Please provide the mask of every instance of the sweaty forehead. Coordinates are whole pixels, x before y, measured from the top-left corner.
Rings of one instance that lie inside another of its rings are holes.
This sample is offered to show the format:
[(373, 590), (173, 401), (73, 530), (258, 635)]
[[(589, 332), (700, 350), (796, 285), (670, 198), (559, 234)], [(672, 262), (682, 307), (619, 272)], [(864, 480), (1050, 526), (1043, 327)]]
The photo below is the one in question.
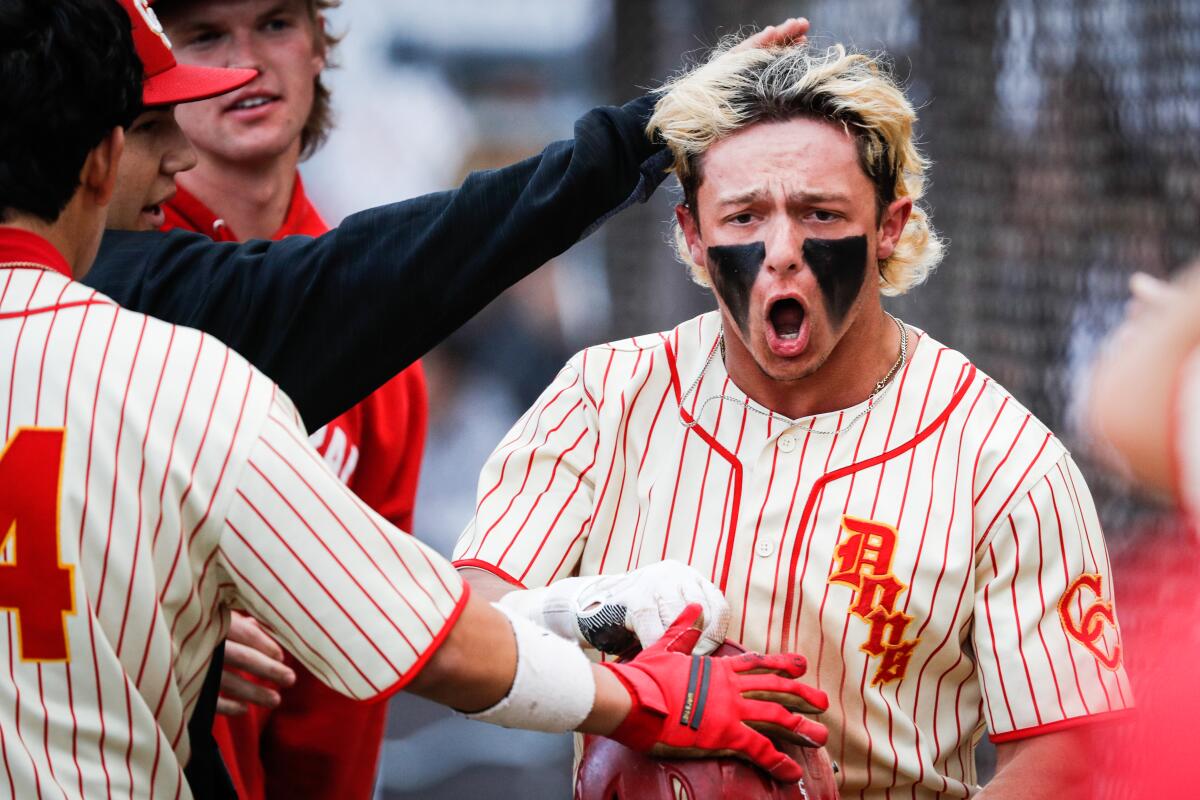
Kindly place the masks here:
[(840, 126), (831, 122), (798, 117), (789, 121), (757, 123), (715, 143), (701, 158), (699, 193), (701, 201), (716, 201), (753, 192), (775, 194), (781, 196), (804, 194), (853, 194), (861, 190), (872, 192), (871, 183), (860, 166), (855, 139)]

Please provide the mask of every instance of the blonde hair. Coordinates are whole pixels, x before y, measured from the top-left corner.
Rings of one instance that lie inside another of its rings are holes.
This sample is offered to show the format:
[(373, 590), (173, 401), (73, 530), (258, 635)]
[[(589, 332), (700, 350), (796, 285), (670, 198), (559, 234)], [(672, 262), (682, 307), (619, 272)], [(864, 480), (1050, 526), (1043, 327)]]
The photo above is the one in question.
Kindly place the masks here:
[[(892, 255), (879, 263), (881, 293), (896, 296), (924, 281), (942, 258), (943, 242), (930, 225), (927, 211), (917, 203), (924, 193), (924, 176), (929, 164), (913, 140), (916, 113), (880, 56), (848, 52), (841, 44), (816, 53), (805, 47), (729, 51), (734, 42), (728, 41), (705, 63), (675, 78), (661, 89), (662, 96), (646, 129), (649, 135), (662, 137), (675, 157), (672, 168), (683, 187), (686, 206), (696, 215), (696, 193), (702, 178), (702, 156), (714, 143), (754, 123), (805, 117), (828, 120), (841, 125), (856, 140), (860, 164), (875, 186), (879, 212), (900, 197), (911, 197), (915, 205)], [(692, 261), (682, 230), (675, 224), (676, 250), (698, 284), (710, 286), (708, 273)]]

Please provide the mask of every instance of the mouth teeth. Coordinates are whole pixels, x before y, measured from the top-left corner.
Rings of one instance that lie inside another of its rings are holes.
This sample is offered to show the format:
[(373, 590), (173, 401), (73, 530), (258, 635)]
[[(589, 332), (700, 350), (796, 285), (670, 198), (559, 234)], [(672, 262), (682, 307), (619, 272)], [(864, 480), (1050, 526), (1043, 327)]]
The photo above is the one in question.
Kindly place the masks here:
[(233, 106), (233, 110), (241, 110), (259, 107), (268, 103), (270, 100), (264, 97), (257, 97), (240, 101)]
[(771, 323), (778, 338), (785, 341), (798, 339), (804, 319), (804, 309), (798, 301), (789, 298), (777, 302), (772, 305), (769, 315)]

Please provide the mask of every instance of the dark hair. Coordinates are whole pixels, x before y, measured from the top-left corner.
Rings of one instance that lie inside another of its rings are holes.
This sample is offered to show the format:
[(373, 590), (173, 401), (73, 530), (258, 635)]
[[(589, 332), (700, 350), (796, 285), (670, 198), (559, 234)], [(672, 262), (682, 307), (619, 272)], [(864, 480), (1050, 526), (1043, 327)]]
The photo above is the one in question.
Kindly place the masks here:
[(0, 223), (16, 211), (30, 214), (54, 223), (79, 187), (80, 173), (88, 155), (116, 126), (127, 127), (141, 110), (142, 66), (135, 52), (128, 15), (114, 0), (0, 0)]
[[(332, 105), (332, 93), (322, 80), (322, 74), (318, 74), (314, 80), (313, 104), (301, 132), (301, 160), (306, 159), (315, 153), (326, 141), (334, 125), (334, 115)], [(304, 10), (314, 32), (314, 42), (324, 50), (327, 68), (334, 66), (333, 49), (341, 41), (341, 37), (332, 34), (323, 22), (323, 13), (341, 6), (341, 0), (303, 0)], [(161, 0), (155, 6), (155, 13), (165, 26), (170, 26), (172, 15), (181, 9), (204, 0)]]

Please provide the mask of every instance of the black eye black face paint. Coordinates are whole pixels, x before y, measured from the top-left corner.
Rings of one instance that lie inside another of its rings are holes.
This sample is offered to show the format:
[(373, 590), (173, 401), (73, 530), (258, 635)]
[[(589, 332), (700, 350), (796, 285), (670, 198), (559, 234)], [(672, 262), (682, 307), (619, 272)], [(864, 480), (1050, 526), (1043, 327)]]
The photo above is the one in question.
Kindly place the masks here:
[(707, 251), (710, 278), (715, 290), (723, 300), (743, 333), (748, 335), (749, 305), (751, 290), (765, 259), (765, 242), (757, 242), (744, 245), (711, 246)]
[(831, 322), (836, 326), (841, 323), (860, 291), (866, 276), (867, 260), (867, 241), (865, 235), (831, 240), (806, 239), (803, 246), (803, 256), (814, 275), (824, 295)]

